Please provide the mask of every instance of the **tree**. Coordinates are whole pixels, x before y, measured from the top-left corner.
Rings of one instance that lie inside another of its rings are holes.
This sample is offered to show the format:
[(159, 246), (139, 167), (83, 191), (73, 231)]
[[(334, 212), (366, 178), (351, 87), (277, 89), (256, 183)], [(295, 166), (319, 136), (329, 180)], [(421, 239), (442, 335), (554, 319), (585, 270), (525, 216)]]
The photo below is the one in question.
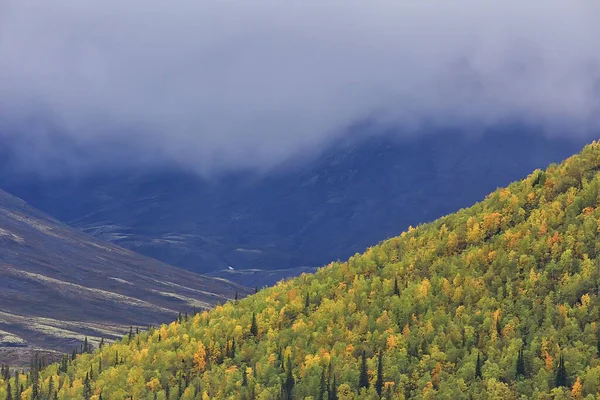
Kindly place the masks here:
[(367, 369), (366, 354), (365, 350), (362, 351), (361, 362), (360, 373), (359, 382), (358, 386), (359, 390), (363, 388), (368, 388), (369, 386), (368, 372)]
[(237, 303), (238, 299), (238, 292), (236, 289), (235, 293), (235, 297), (234, 299)]
[(255, 313), (253, 313), (252, 316), (252, 320), (250, 330), (250, 332), (255, 338), (258, 334), (258, 329), (256, 317)]
[(398, 280), (396, 276), (394, 279), (394, 295), (399, 296), (400, 294), (399, 286), (398, 285)]
[(242, 386), (245, 387), (248, 385), (247, 371), (248, 370), (244, 367), (242, 371)]
[(377, 376), (375, 386), (375, 388), (379, 396), (381, 396), (384, 383), (383, 380), (383, 353), (384, 352), (380, 351), (378, 357)]
[(338, 400), (337, 389), (336, 378), (334, 374), (329, 390), (328, 395), (328, 400)]
[(475, 374), (476, 378), (481, 379), (482, 379), (482, 362), (480, 357), (480, 353), (478, 352), (476, 364)]
[(13, 400), (12, 394), (12, 390), (11, 387), (10, 382), (8, 382), (7, 387), (7, 393), (6, 400)]
[(516, 363), (516, 375), (517, 379), (521, 377), (525, 377), (526, 373), (525, 368), (525, 363), (523, 353), (523, 349), (521, 348), (518, 353), (518, 355)]
[(48, 391), (48, 399), (50, 399), (51, 398), (54, 391), (54, 378), (52, 377), (51, 376), (49, 380)]
[(305, 313), (309, 313), (308, 312), (310, 308), (310, 296), (308, 292), (307, 292), (305, 296), (305, 300), (304, 307)]
[(556, 375), (555, 384), (556, 387), (567, 387), (567, 373), (564, 361), (564, 356), (561, 354), (559, 361), (559, 363)]
[(287, 400), (291, 400), (292, 398), (292, 393), (295, 382), (293, 375), (292, 367), (291, 356), (288, 356), (286, 370), (286, 378), (284, 384), (284, 389), (285, 395)]
[(83, 392), (84, 398), (86, 400), (90, 400), (92, 394), (92, 390), (90, 381), (89, 374), (86, 373), (84, 384)]
[(325, 375), (325, 368), (323, 367), (321, 372), (321, 376), (319, 386), (319, 391), (317, 396), (317, 400), (325, 400), (325, 396), (327, 391)]

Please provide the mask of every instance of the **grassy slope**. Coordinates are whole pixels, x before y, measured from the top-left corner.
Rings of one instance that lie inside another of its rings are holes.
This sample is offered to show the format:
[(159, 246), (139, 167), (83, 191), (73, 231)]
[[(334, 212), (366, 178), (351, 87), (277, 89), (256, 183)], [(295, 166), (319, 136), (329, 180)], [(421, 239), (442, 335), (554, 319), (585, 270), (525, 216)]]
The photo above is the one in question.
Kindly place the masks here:
[[(376, 398), (377, 352), (383, 351), (383, 398), (545, 398), (580, 398), (600, 392), (600, 360), (598, 356), (598, 295), (600, 248), (597, 238), (600, 227), (600, 145), (594, 143), (560, 165), (537, 171), (522, 181), (496, 191), (479, 204), (402, 234), (342, 263), (332, 263), (312, 275), (304, 275), (237, 302), (231, 302), (190, 318), (187, 322), (170, 324), (80, 357), (57, 377), (55, 365), (42, 372), (41, 393), (47, 393), (51, 377), (55, 388), (61, 386), (58, 399), (83, 398), (85, 377), (92, 369), (91, 390), (95, 399), (101, 392), (104, 399), (165, 399), (168, 386), (169, 399), (220, 398), (280, 399), (288, 358), (293, 368), (293, 398), (319, 397), (322, 375), (326, 385), (335, 379), (339, 399)], [(370, 389), (358, 390), (362, 350), (366, 352)], [(568, 387), (555, 388), (558, 359), (564, 355)], [(523, 348), (524, 377), (516, 377), (517, 356)], [(252, 313), (256, 314), (258, 336), (251, 334)], [(481, 360), (481, 378), (476, 375), (478, 354)], [(235, 355), (227, 351), (235, 340)], [(394, 294), (395, 281), (399, 288), (399, 295)]]

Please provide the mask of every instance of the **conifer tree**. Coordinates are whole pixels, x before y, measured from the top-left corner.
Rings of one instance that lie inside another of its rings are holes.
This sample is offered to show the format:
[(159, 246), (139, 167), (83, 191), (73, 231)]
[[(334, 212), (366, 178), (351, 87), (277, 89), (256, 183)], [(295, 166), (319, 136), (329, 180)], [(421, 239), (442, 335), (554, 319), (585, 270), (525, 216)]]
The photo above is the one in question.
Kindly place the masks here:
[(235, 293), (235, 297), (234, 299), (237, 303), (238, 299), (238, 292), (236, 289)]
[(291, 356), (288, 356), (286, 370), (286, 378), (284, 384), (284, 392), (287, 400), (291, 400), (292, 398), (292, 393), (295, 382), (293, 375), (292, 367)]
[(378, 358), (377, 375), (375, 386), (375, 388), (379, 396), (381, 396), (383, 387), (383, 352), (381, 351), (380, 350)]
[(258, 334), (258, 328), (256, 318), (256, 316), (254, 312), (252, 315), (252, 320), (251, 325), (250, 332), (255, 338)]
[(248, 385), (247, 371), (245, 367), (244, 367), (242, 371), (242, 386), (245, 387)]
[(400, 295), (400, 291), (399, 289), (397, 277), (395, 277), (394, 280), (394, 295), (398, 296)]
[(523, 353), (523, 349), (521, 348), (518, 353), (518, 355), (516, 363), (516, 375), (517, 379), (521, 377), (525, 377), (525, 372), (526, 374), (525, 367), (525, 363)]
[(305, 300), (304, 307), (305, 313), (308, 313), (310, 306), (310, 296), (308, 292), (307, 292), (305, 296)]
[(337, 389), (337, 387), (336, 378), (334, 374), (333, 379), (331, 385), (329, 389), (328, 396), (328, 400), (338, 400)]
[(16, 394), (15, 396), (17, 400), (20, 396), (20, 392), (19, 387), (20, 389), (19, 382), (19, 374), (17, 370), (15, 370), (15, 379), (14, 377), (15, 385), (15, 389)]
[(6, 400), (13, 400), (12, 393), (12, 389), (9, 381), (7, 384), (7, 393)]
[(50, 377), (49, 381), (48, 390), (48, 398), (49, 400), (52, 396), (54, 389), (54, 381), (53, 377)]
[(559, 361), (559, 363), (556, 375), (555, 384), (556, 387), (567, 387), (567, 373), (564, 361), (564, 356), (561, 354)]
[(327, 391), (325, 375), (325, 369), (323, 366), (322, 370), (319, 387), (319, 391), (317, 396), (317, 400), (325, 400), (325, 396)]
[(480, 353), (478, 352), (476, 364), (476, 368), (475, 373), (476, 378), (481, 379), (482, 379), (482, 362), (480, 357)]
[(85, 400), (90, 400), (92, 393), (92, 392), (89, 375), (87, 372), (85, 378), (84, 383), (83, 394)]
[(359, 382), (358, 386), (359, 390), (363, 388), (368, 388), (369, 386), (368, 373), (367, 369), (366, 354), (365, 350), (362, 351), (361, 362), (360, 373)]

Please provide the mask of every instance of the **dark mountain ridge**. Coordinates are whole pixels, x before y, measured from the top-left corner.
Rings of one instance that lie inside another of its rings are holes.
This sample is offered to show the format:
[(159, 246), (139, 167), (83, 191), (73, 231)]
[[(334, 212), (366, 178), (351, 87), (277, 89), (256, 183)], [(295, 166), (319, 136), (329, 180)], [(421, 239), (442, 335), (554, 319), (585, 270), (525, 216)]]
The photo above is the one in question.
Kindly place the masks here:
[[(262, 175), (245, 172), (227, 174), (209, 180), (177, 168), (123, 169), (86, 174), (76, 179), (65, 178), (43, 179), (11, 173), (0, 178), (0, 184), (37, 207), (72, 226), (105, 240), (195, 272), (219, 271), (229, 268), (271, 270), (314, 267), (333, 259), (342, 259), (364, 249), (370, 244), (395, 235), (409, 226), (429, 221), (469, 205), (485, 194), (535, 169), (568, 156), (583, 145), (584, 137), (550, 137), (530, 128), (506, 126), (477, 135), (448, 132), (402, 137), (392, 134), (338, 143), (323, 153)], [(265, 284), (274, 280), (273, 272), (261, 282), (259, 272), (254, 273), (256, 281)]]

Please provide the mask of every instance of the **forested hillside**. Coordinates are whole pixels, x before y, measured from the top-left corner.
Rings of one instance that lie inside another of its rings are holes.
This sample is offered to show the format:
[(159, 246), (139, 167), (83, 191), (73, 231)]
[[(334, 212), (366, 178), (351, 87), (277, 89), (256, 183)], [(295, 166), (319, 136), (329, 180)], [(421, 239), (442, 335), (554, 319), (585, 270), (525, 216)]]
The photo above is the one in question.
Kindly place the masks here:
[(232, 301), (216, 308), (146, 332), (125, 337), (122, 341), (42, 370), (0, 381), (0, 399), (83, 399), (375, 399), (379, 398), (466, 399), (579, 399), (600, 394), (599, 319), (600, 245), (597, 239), (600, 228), (600, 144), (594, 143), (563, 163), (535, 171), (524, 180), (498, 190), (474, 206), (406, 232), (344, 262), (330, 264), (313, 275), (303, 275), (238, 301)]

